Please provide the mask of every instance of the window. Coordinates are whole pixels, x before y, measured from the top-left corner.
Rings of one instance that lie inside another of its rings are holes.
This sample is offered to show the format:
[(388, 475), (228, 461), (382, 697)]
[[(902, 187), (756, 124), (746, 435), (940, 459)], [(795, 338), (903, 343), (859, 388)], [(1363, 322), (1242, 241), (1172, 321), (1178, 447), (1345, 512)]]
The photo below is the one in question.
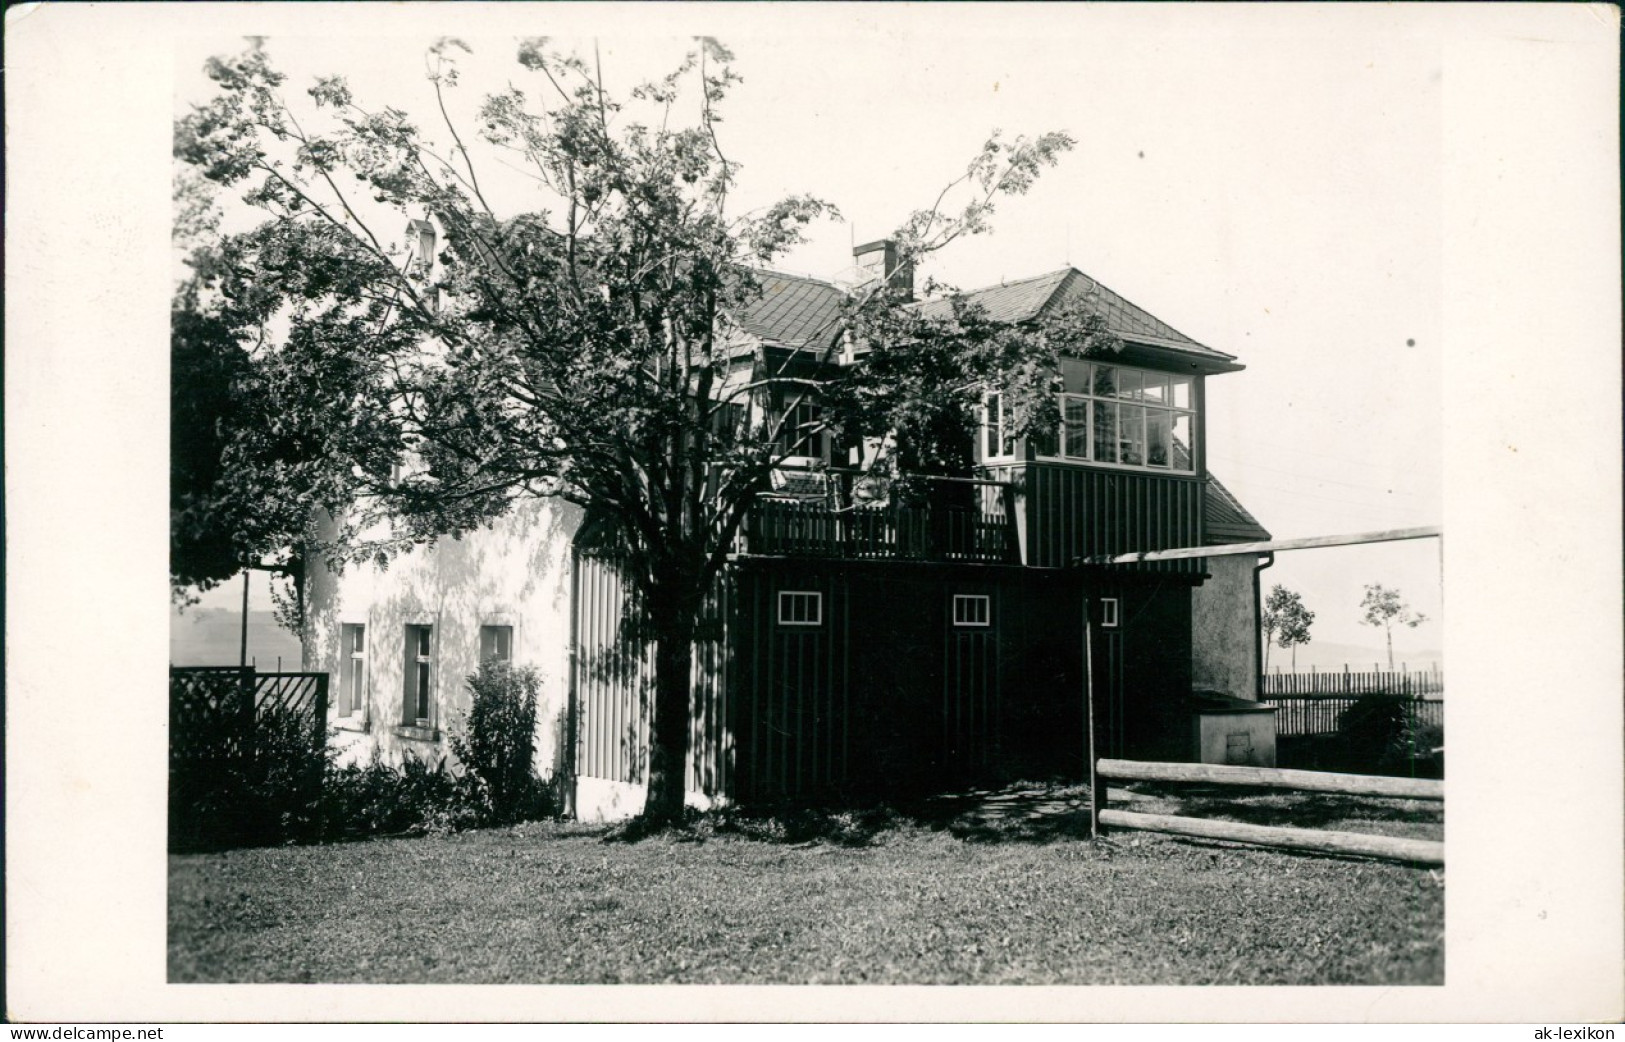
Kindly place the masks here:
[(818, 428), (824, 419), (820, 405), (805, 398), (791, 406), (799, 392), (785, 392), (775, 396), (774, 412), (769, 422), (781, 422), (772, 446), (776, 455), (790, 459), (807, 459), (828, 460), (829, 432)]
[(435, 258), (436, 238), (435, 228), (430, 222), (423, 220), (411, 220), (408, 225), (408, 245), (411, 262), (420, 276), (427, 278), (431, 275)]
[(986, 595), (957, 595), (953, 596), (953, 626), (958, 627), (985, 627), (990, 625), (990, 597)]
[(405, 682), (403, 724), (410, 726), (431, 727), (433, 657), (433, 627), (428, 625), (407, 625), (405, 629)]
[(1061, 423), (1056, 441), (1043, 440), (1046, 447), (1062, 458), (1193, 474), (1195, 423), (1192, 377), (1109, 365), (1076, 363), (1067, 370), (1069, 391), (1061, 396)]
[(1015, 455), (1015, 440), (1013, 434), (1013, 419), (1002, 394), (993, 393), (986, 396), (984, 404), (984, 458), (1011, 457)]
[(480, 629), (480, 659), (481, 663), (489, 661), (511, 662), (513, 629), (512, 625), (483, 625)]
[(793, 626), (818, 626), (822, 624), (821, 610), (822, 596), (820, 592), (800, 591), (780, 591), (778, 598), (778, 621), (780, 625)]
[(1102, 628), (1119, 628), (1119, 599), (1114, 597), (1100, 599), (1100, 615)]
[(365, 716), (365, 626), (360, 624), (343, 624), (340, 628), (340, 687), (338, 703), (340, 717)]

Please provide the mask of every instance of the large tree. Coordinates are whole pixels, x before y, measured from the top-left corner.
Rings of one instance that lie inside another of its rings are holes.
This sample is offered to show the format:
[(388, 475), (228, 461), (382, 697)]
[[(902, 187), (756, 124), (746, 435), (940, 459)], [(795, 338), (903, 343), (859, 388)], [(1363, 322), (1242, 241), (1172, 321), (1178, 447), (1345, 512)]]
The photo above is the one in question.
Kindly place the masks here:
[[(473, 135), (449, 115), (464, 43), (444, 38), (428, 50), (428, 87), (446, 143), (438, 148), (401, 109), (363, 107), (342, 77), (321, 77), (295, 106), (262, 47), (208, 63), (218, 95), (177, 123), (177, 157), (218, 186), (234, 186), (268, 217), (250, 230), (223, 237), (200, 256), (176, 329), (198, 321), (247, 355), (264, 411), (240, 432), (246, 463), (233, 502), (290, 490), (296, 510), (348, 505), (322, 555), (388, 557), (404, 548), (485, 525), (527, 496), (572, 501), (617, 551), (641, 602), (656, 655), (647, 820), (668, 822), (682, 811), (692, 649), (701, 603), (725, 563), (743, 519), (778, 463), (828, 431), (848, 443), (883, 447), (866, 464), (893, 473), (901, 455), (923, 470), (963, 469), (973, 408), (989, 388), (1015, 402), (1018, 432), (1055, 422), (1052, 382), (1060, 356), (1114, 345), (1099, 316), (1079, 307), (1036, 329), (998, 325), (961, 301), (928, 317), (882, 279), (853, 294), (844, 319), (848, 331), (769, 362), (734, 321), (760, 295), (760, 272), (834, 207), (800, 195), (742, 215), (728, 208), (739, 170), (719, 144), (719, 108), (736, 80), (726, 48), (703, 38), (670, 74), (613, 98), (597, 65), (533, 39), (521, 42), (516, 58), (531, 80), (483, 100)], [(930, 207), (907, 216), (896, 233), (899, 261), (909, 266), (956, 239), (985, 230), (997, 198), (1025, 191), (1073, 142), (1056, 132), (1030, 139), (990, 140)], [(510, 213), (491, 206), (476, 150), (528, 175), (533, 195)], [(425, 235), (395, 241), (410, 219)], [(391, 517), (390, 538), (377, 538), (375, 521)]]

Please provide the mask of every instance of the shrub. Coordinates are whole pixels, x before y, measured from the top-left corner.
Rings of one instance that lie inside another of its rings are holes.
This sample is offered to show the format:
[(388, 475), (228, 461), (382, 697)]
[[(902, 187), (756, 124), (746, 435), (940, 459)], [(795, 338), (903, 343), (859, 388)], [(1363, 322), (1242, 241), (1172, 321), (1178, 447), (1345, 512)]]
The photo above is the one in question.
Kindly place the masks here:
[(444, 818), (454, 799), (455, 781), (441, 760), (433, 764), (408, 756), (399, 767), (385, 764), (377, 751), (366, 765), (353, 765), (329, 770), (324, 788), (323, 839), (349, 839), (428, 831)]
[(540, 676), (533, 667), (516, 667), (507, 662), (487, 661), (468, 680), (473, 700), (462, 727), (453, 729), (449, 737), (451, 748), (467, 773), (461, 783), (464, 805), (472, 809), (479, 824), (507, 824), (550, 816), (553, 811), (552, 795), (534, 771), (535, 733)]
[(330, 751), (314, 741), (309, 716), (293, 711), (273, 708), (257, 713), (249, 727), (231, 719), (231, 733), (218, 735), (215, 742), (223, 748), (230, 743), (247, 742), (253, 755), (242, 759), (226, 756), (176, 765), (170, 772), (170, 846), (177, 851), (267, 845), (318, 838), (322, 830), (322, 799), (324, 776), (330, 766)]
[(1342, 762), (1335, 768), (1363, 773), (1424, 777), (1443, 777), (1443, 754), (1434, 751), (1443, 747), (1443, 728), (1416, 722), (1409, 698), (1402, 695), (1378, 693), (1362, 696), (1344, 712), (1339, 723), (1337, 751)]

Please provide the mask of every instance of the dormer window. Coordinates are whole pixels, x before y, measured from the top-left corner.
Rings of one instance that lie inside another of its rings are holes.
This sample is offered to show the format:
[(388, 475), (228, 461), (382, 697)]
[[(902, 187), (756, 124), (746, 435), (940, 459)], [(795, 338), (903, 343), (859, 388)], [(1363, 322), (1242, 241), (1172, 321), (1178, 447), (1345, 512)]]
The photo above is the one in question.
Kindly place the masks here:
[(409, 264), (414, 272), (425, 279), (431, 275), (436, 251), (437, 238), (433, 224), (426, 220), (411, 220), (408, 225)]

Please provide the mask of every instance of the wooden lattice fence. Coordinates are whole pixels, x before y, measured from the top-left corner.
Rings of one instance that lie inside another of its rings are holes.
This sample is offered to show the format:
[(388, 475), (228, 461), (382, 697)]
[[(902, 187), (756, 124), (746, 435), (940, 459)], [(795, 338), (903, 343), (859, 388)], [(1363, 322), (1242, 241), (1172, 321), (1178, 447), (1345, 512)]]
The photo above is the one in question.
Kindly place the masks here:
[(314, 815), (326, 759), (327, 673), (261, 673), (235, 667), (195, 667), (170, 670), (169, 797), (170, 846), (179, 849), (275, 841)]

